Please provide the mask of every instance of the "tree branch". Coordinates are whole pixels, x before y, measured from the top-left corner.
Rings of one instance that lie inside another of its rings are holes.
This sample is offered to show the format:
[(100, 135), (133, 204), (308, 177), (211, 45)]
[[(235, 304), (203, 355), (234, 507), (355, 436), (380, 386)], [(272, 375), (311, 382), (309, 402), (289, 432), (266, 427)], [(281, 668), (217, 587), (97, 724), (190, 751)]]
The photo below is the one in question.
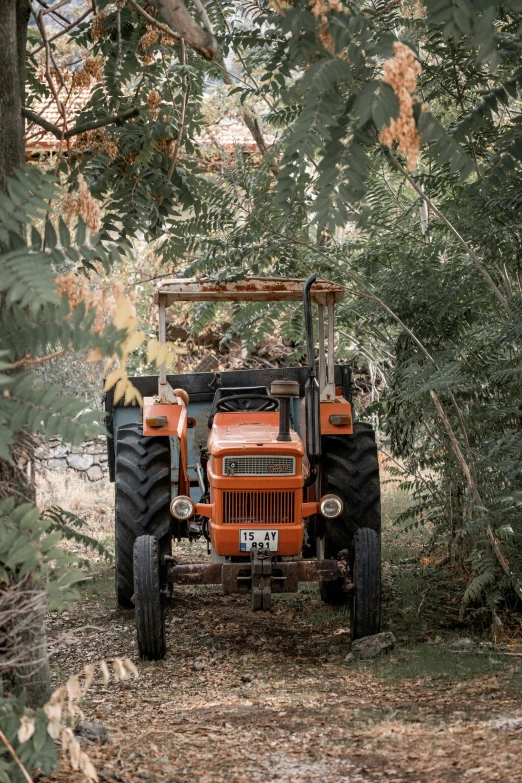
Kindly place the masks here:
[(126, 121), (139, 115), (141, 111), (137, 108), (130, 109), (118, 115), (115, 115), (79, 125), (65, 132), (57, 126), (49, 122), (34, 112), (26, 108), (22, 108), (22, 115), (27, 119), (37, 124), (55, 136), (58, 140), (67, 139), (73, 136), (111, 124), (121, 125)]
[(164, 33), (174, 38), (178, 42), (182, 39), (169, 27), (159, 22), (144, 9), (139, 4), (136, 0), (126, 0), (141, 16), (147, 20), (149, 24), (155, 27)]
[(188, 11), (182, 0), (150, 0), (151, 4), (158, 10), (171, 28), (189, 45), (206, 60), (213, 60), (218, 50), (218, 44), (213, 34), (198, 25)]
[[(88, 16), (93, 13), (92, 8), (86, 11), (82, 14), (75, 20), (62, 30), (57, 33), (48, 39), (48, 43), (50, 43), (61, 37), (79, 24)], [(30, 56), (34, 56), (43, 49), (45, 48), (45, 44), (43, 44), (28, 53)]]
[(504, 307), (508, 304), (506, 299), (485, 268), (477, 255), (459, 233), (449, 220), (443, 215), (406, 170), (388, 148), (386, 151), (388, 157), (394, 165), (438, 218), (440, 219), (453, 235), (472, 261), (480, 273), (484, 278), (489, 287)]
[[(262, 156), (267, 155), (268, 148), (257, 119), (249, 110), (249, 109), (243, 106), (241, 110), (243, 120), (246, 126), (253, 138)], [(226, 85), (233, 86), (232, 75), (223, 65), (223, 80)], [(279, 168), (275, 162), (272, 162), (271, 167), (273, 174), (277, 177), (279, 172)], [(221, 67), (221, 63), (215, 63)]]
[[(53, 11), (52, 14), (56, 19), (59, 19), (67, 25), (71, 24), (70, 20), (65, 17), (61, 14), (56, 11)], [(50, 10), (49, 4), (43, 0), (37, 0), (38, 3), (43, 7), (48, 10)], [(64, 26), (63, 23), (62, 26)]]
[(41, 364), (51, 360), (60, 356), (64, 354), (66, 349), (63, 348), (53, 353), (39, 358), (33, 359), (29, 356), (15, 362), (11, 365), (9, 369), (17, 368), (23, 366), (29, 366)]
[[(430, 394), (450, 441), (453, 450), (462, 470), (472, 497), (472, 505), (476, 507), (483, 507), (483, 502), (468, 465), (449, 421), (440, 402), (436, 393), (431, 389)], [(509, 566), (509, 562), (500, 548), (497, 543), (491, 525), (486, 524), (486, 536), (499, 564), (505, 575), (509, 578), (518, 597), (522, 600), (522, 589), (516, 580)]]
[(202, 0), (193, 0), (193, 3), (199, 16), (200, 16), (204, 29), (212, 35), (213, 35), (213, 31), (211, 23)]
[[(185, 88), (182, 96), (179, 122), (177, 135), (167, 175), (167, 181), (171, 181), (178, 158), (181, 145), (183, 140), (186, 111), (190, 94), (190, 81), (186, 73), (181, 80)], [(187, 61), (185, 41), (181, 38), (181, 64), (186, 67)], [(159, 197), (158, 205), (161, 206), (164, 199), (164, 193)], [(169, 88), (170, 91), (170, 83)]]
[(3, 732), (0, 729), (0, 738), (11, 754), (15, 762), (21, 771), (23, 776), (28, 783), (33, 783), (33, 780), (28, 773), (26, 769), (20, 760), (13, 747)]
[[(186, 111), (190, 94), (190, 81), (187, 75), (182, 78), (185, 83), (185, 90), (182, 97), (181, 105), (180, 118), (178, 126), (178, 131), (172, 156), (167, 176), (167, 180), (170, 181), (173, 175), (179, 152), (183, 139)], [(185, 41), (181, 40), (181, 63), (185, 66), (187, 62)], [(161, 206), (162, 201), (161, 197), (159, 203)]]

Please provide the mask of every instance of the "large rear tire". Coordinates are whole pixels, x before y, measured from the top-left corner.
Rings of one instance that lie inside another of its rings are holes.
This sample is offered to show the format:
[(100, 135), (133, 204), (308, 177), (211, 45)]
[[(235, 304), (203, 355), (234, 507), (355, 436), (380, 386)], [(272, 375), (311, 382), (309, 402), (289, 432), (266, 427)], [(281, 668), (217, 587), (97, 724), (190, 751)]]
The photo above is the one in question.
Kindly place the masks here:
[(160, 555), (170, 554), (171, 549), (170, 478), (170, 455), (168, 437), (143, 437), (141, 423), (131, 423), (119, 427), (116, 446), (115, 507), (115, 585), (118, 605), (131, 609), (134, 590), (133, 563), (133, 550), (135, 539), (145, 534), (153, 535), (158, 539)]
[(134, 544), (134, 594), (135, 616), (139, 656), (144, 660), (158, 660), (164, 657), (166, 653), (166, 636), (164, 614), (160, 589), (160, 558), (157, 538), (146, 534), (137, 538)]
[(351, 561), (351, 569), (354, 586), (354, 590), (351, 597), (351, 641), (379, 633), (381, 621), (381, 569), (380, 542), (376, 532), (368, 528), (361, 528), (355, 532)]
[[(335, 558), (342, 549), (352, 551), (356, 531), (363, 528), (374, 530), (380, 542), (381, 524), (379, 465), (375, 434), (370, 424), (355, 422), (353, 435), (345, 436), (323, 436), (322, 445), (327, 477), (326, 492), (338, 495), (343, 501), (344, 506), (343, 513), (335, 520), (326, 520), (324, 549), (326, 558)], [(343, 590), (342, 580), (321, 583), (320, 588), (321, 599), (329, 605), (347, 605), (350, 601), (350, 595)]]

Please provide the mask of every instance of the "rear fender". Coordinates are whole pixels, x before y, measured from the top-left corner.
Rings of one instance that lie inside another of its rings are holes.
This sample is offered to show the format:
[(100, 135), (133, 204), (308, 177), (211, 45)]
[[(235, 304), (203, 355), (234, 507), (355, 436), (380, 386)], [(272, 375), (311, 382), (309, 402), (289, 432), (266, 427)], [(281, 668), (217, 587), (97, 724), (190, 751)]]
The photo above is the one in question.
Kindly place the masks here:
[[(146, 397), (143, 404), (143, 436), (167, 436), (178, 435), (178, 428), (181, 416), (185, 406), (180, 403), (176, 404), (155, 403), (154, 398)], [(151, 426), (146, 422), (154, 419), (158, 420), (166, 419), (166, 423), (161, 426)]]
[(353, 434), (352, 405), (342, 397), (337, 396), (331, 402), (321, 401), (320, 406), (321, 435), (344, 435)]
[[(148, 436), (168, 436), (170, 443), (171, 467), (171, 497), (174, 498), (180, 494), (190, 495), (190, 483), (188, 474), (187, 434), (188, 418), (187, 411), (184, 401), (178, 396), (178, 404), (164, 403), (156, 403), (153, 398), (145, 398), (143, 408), (143, 435)], [(153, 426), (146, 421), (155, 419), (161, 426)], [(162, 419), (166, 419), (166, 424), (161, 424)]]

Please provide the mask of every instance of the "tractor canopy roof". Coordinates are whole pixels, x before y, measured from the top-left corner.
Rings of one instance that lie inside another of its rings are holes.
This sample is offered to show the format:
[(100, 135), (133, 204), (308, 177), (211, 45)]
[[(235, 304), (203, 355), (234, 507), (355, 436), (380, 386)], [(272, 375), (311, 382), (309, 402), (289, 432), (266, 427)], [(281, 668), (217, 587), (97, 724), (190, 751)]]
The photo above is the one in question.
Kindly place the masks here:
[[(286, 278), (249, 277), (240, 280), (217, 282), (209, 278), (191, 279), (174, 279), (161, 281), (158, 285), (155, 298), (157, 302), (160, 295), (166, 298), (165, 305), (169, 306), (179, 301), (300, 301), (303, 297), (303, 287), (306, 280)], [(343, 286), (318, 278), (311, 288), (311, 300), (325, 306), (328, 302), (327, 296), (332, 294), (335, 302), (339, 301), (345, 292)]]

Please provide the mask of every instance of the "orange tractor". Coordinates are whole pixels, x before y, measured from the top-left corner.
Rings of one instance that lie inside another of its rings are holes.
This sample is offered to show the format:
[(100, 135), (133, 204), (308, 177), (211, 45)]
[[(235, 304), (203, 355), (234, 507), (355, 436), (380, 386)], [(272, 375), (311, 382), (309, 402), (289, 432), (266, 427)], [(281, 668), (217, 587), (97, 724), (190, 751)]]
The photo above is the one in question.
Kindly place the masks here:
[[(219, 584), (225, 593), (250, 593), (252, 610), (270, 610), (272, 594), (296, 592), (300, 581), (319, 581), (321, 598), (330, 605), (350, 605), (352, 639), (380, 632), (381, 577), (380, 572), (380, 507), (379, 470), (374, 432), (369, 425), (353, 421), (350, 367), (334, 364), (334, 305), (343, 295), (343, 288), (313, 275), (306, 280), (255, 278), (219, 284), (204, 280), (168, 280), (158, 286), (159, 342), (166, 342), (166, 308), (182, 301), (304, 301), (308, 367), (168, 375), (162, 366), (158, 377), (139, 377), (131, 379), (144, 396), (143, 409), (114, 403), (111, 392), (106, 397), (110, 473), (116, 487), (115, 522), (115, 560), (117, 601), (121, 607), (134, 607), (140, 656), (159, 660), (167, 652), (163, 602), (174, 584)], [(210, 563), (178, 564), (171, 554), (172, 538), (202, 538), (207, 540)], [(318, 306), (317, 321), (319, 360), (316, 364), (312, 303)]]

